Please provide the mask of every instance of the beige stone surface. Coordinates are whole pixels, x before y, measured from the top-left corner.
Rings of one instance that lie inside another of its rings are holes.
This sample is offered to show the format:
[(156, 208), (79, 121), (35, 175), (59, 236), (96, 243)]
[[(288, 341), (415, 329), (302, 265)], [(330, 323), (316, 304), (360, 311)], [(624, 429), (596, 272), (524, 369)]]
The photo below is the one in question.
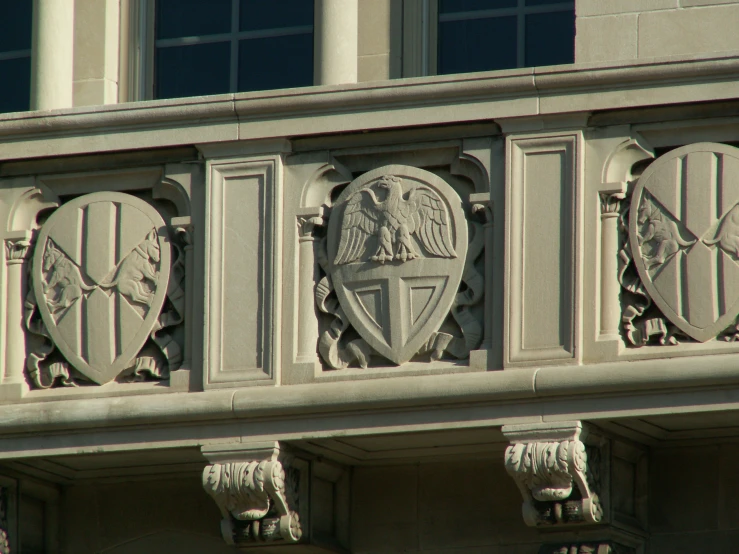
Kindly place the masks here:
[(394, 0), (358, 0), (358, 19), (359, 23), (358, 36), (358, 56), (378, 54), (386, 54), (390, 52), (391, 40), (391, 5)]
[[(119, 0), (83, 0), (75, 3), (74, 70), (73, 76), (75, 89), (74, 105), (112, 104), (118, 101), (117, 87), (119, 68), (119, 47), (118, 32), (120, 9)], [(97, 87), (90, 85), (90, 81), (99, 81)]]
[(680, 0), (680, 7), (688, 7), (705, 6), (727, 4), (738, 4), (737, 0)]
[(632, 59), (637, 57), (638, 14), (629, 14), (627, 15), (615, 15), (599, 17), (577, 18), (576, 23), (577, 31), (576, 38), (575, 59), (577, 63)]
[(739, 48), (739, 35), (735, 31), (735, 23), (739, 18), (739, 4), (641, 14), (639, 20), (639, 41), (638, 56), (642, 58), (728, 51)]
[(678, 7), (678, 0), (576, 0), (576, 15), (579, 17), (584, 17), (633, 12), (644, 12), (669, 9)]
[(389, 54), (377, 54), (375, 55), (367, 55), (359, 56), (358, 61), (358, 82), (382, 80), (386, 80), (390, 78), (390, 58)]

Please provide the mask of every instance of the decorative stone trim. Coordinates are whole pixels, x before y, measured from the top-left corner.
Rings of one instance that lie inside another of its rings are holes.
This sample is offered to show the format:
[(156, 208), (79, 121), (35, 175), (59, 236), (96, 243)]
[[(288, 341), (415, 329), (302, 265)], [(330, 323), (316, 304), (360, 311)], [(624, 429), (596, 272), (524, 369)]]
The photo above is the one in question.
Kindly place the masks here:
[(505, 455), (506, 470), (514, 479), (522, 494), (524, 501), (522, 510), (525, 523), (532, 527), (567, 524), (592, 524), (601, 522), (603, 518), (603, 509), (596, 491), (598, 487), (588, 454), (588, 448), (581, 439), (585, 434), (581, 422), (569, 422), (565, 424), (512, 425), (503, 427), (503, 433), (514, 443), (507, 448)]
[(289, 458), (282, 454), (279, 443), (258, 444), (248, 450), (234, 451), (203, 451), (209, 460), (215, 462), (205, 468), (203, 474), (203, 485), (207, 493), (212, 496), (222, 513), (221, 531), (225, 541), (230, 545), (247, 546), (267, 543), (278, 544), (298, 543), (301, 539), (303, 532), (298, 511), (299, 496), (298, 492), (300, 472), (291, 467)]

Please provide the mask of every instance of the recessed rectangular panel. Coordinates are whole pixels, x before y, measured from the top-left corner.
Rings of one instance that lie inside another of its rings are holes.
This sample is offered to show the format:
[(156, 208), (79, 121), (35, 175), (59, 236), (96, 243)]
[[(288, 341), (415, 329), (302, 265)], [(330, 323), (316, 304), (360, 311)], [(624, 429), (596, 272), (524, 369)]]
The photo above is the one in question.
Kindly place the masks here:
[(224, 372), (246, 368), (263, 368), (261, 343), (263, 304), (262, 258), (263, 240), (263, 176), (253, 176), (245, 179), (227, 179), (224, 184), (223, 195), (224, 216), (223, 221), (223, 349), (222, 368)]
[(575, 234), (576, 194), (575, 153), (576, 137), (568, 136), (511, 141), (510, 179), (508, 184), (509, 206), (508, 237), (510, 266), (508, 282), (509, 361), (537, 361), (575, 357)]
[(273, 374), (272, 342), (279, 334), (272, 324), (275, 279), (273, 274), (274, 260), (279, 254), (275, 246), (273, 230), (275, 223), (274, 205), (277, 186), (274, 176), (275, 161), (271, 159), (248, 162), (215, 164), (211, 165), (207, 210), (209, 219), (207, 243), (208, 291), (207, 322), (208, 349), (206, 386), (257, 380), (269, 380)]

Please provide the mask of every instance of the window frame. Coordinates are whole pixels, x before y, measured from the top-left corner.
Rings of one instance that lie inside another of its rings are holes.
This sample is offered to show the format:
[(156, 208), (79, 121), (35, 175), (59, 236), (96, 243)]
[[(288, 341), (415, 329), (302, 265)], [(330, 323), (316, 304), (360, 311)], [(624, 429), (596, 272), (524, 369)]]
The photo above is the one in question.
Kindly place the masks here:
[[(517, 16), (516, 51), (517, 68), (531, 67), (525, 64), (526, 37), (526, 15), (556, 13), (575, 9), (575, 0), (562, 0), (548, 5), (526, 6), (525, 0), (517, 0), (516, 7), (500, 8), (463, 12), (456, 12), (452, 14), (439, 14), (439, 0), (404, 0), (403, 45), (403, 77), (432, 76), (438, 75), (438, 24), (444, 21), (470, 20), (496, 17)], [(573, 53), (575, 47), (573, 38)]]
[[(126, 56), (121, 62), (121, 79), (125, 84), (126, 101), (152, 100), (156, 98), (155, 94), (156, 86), (155, 61), (158, 48), (172, 47), (223, 42), (230, 42), (229, 90), (223, 94), (238, 93), (239, 42), (253, 38), (267, 38), (312, 33), (315, 43), (316, 23), (316, 9), (314, 8), (313, 24), (304, 26), (276, 28), (254, 31), (239, 31), (240, 0), (231, 0), (231, 28), (229, 33), (162, 39), (156, 39), (156, 0), (122, 0), (128, 2), (125, 23), (129, 27), (121, 33), (128, 38), (128, 48), (121, 48), (122, 56)], [(313, 64), (315, 72), (316, 62), (314, 54)]]

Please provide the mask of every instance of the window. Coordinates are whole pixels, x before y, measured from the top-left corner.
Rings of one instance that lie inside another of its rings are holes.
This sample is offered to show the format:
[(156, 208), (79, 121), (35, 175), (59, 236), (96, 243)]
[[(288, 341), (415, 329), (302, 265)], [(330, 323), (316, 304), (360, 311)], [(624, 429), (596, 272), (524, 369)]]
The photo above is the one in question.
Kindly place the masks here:
[(156, 0), (154, 46), (154, 98), (169, 98), (306, 86), (313, 84), (313, 0)]
[(2, 13), (0, 20), (0, 84), (0, 112), (26, 111), (30, 108), (31, 57), (32, 23), (32, 0), (16, 0), (3, 2)]
[(556, 0), (439, 0), (438, 11), (438, 43), (437, 74), (444, 74), (570, 63), (574, 62), (575, 17), (574, 2), (563, 2)]

